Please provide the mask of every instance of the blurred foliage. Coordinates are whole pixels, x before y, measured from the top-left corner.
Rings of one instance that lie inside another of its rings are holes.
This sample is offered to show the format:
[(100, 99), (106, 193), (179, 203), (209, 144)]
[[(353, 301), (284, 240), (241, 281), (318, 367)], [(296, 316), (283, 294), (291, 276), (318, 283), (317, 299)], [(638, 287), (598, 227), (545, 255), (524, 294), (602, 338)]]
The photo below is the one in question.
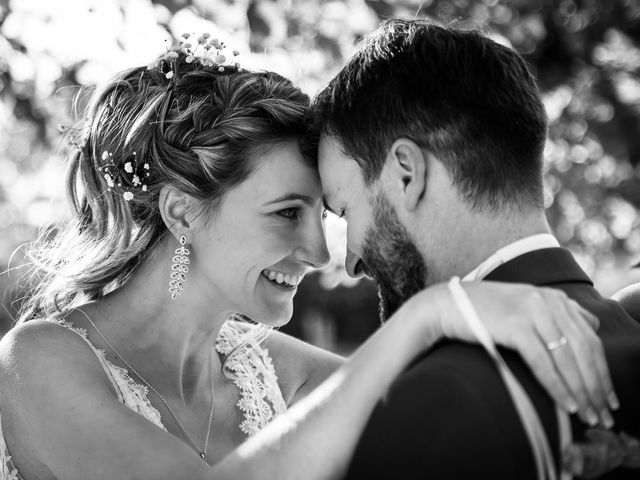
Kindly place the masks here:
[[(81, 84), (97, 83), (120, 69), (137, 64), (145, 64), (164, 51), (164, 42), (184, 32), (209, 32), (241, 51), (241, 62), (248, 67), (275, 70), (292, 79), (312, 95), (337, 71), (356, 47), (357, 40), (374, 28), (380, 19), (392, 16), (431, 17), (446, 24), (460, 22), (481, 25), (498, 41), (512, 46), (528, 60), (539, 80), (550, 122), (549, 138), (546, 149), (546, 201), (550, 223), (561, 242), (572, 249), (588, 272), (596, 275), (607, 268), (621, 270), (640, 254), (640, 76), (640, 4), (635, 0), (348, 0), (343, 2), (315, 0), (19, 0), (0, 0), (0, 257), (0, 265), (6, 266), (14, 247), (33, 238), (39, 227), (57, 217), (63, 197), (64, 148), (59, 147), (58, 124), (74, 123), (73, 98)], [(352, 297), (371, 297), (371, 289), (345, 287), (339, 265), (344, 257), (344, 226), (334, 220), (328, 231), (335, 263), (315, 284), (350, 289)], [(329, 301), (321, 294), (316, 303)], [(5, 283), (12, 281), (5, 275), (0, 278)], [(312, 305), (314, 294), (305, 302)], [(610, 284), (618, 277), (609, 275)], [(333, 299), (341, 296), (335, 289)]]

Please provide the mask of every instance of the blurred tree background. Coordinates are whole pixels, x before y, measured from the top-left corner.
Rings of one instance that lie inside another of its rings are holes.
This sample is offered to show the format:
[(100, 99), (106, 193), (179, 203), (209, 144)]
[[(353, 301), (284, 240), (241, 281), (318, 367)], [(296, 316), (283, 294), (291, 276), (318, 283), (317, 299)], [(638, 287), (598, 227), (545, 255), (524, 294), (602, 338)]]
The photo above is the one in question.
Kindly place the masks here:
[[(4, 292), (1, 331), (9, 327), (14, 309), (9, 293), (21, 275), (22, 252), (16, 248), (33, 239), (42, 226), (59, 218), (64, 208), (64, 145), (60, 145), (58, 124), (74, 124), (73, 99), (82, 84), (92, 85), (129, 66), (148, 63), (164, 50), (166, 41), (185, 32), (208, 32), (241, 51), (240, 62), (247, 67), (274, 70), (292, 79), (311, 95), (324, 85), (357, 47), (357, 41), (386, 17), (429, 17), (444, 23), (461, 22), (484, 26), (493, 38), (516, 49), (528, 60), (539, 80), (550, 123), (549, 138), (545, 152), (546, 203), (550, 222), (560, 241), (572, 250), (605, 295), (640, 277), (630, 266), (640, 257), (640, 53), (640, 3), (636, 0), (349, 0), (343, 2), (314, 0), (0, 0), (0, 272), (0, 292)], [(334, 263), (322, 273), (304, 281), (296, 298), (296, 314), (288, 330), (325, 347), (347, 352), (378, 325), (376, 292), (369, 281), (349, 281), (340, 267), (344, 258), (344, 223), (331, 217), (327, 230)]]

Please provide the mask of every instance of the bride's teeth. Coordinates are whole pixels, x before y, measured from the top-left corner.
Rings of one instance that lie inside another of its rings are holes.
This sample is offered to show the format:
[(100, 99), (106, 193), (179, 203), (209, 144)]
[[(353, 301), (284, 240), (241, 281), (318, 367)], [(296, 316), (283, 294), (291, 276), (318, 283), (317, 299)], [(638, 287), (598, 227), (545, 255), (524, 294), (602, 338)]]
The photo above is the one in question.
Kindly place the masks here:
[(271, 280), (280, 284), (285, 284), (289, 286), (294, 287), (298, 285), (302, 281), (303, 277), (302, 275), (298, 275), (271, 271), (272, 270), (264, 269), (263, 272), (264, 276)]

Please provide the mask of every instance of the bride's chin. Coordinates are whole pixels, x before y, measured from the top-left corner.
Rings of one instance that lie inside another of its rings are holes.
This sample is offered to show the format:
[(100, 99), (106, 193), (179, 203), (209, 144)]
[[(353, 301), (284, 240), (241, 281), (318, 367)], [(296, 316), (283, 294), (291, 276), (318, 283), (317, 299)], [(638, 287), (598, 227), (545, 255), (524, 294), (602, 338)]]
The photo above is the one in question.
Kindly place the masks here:
[(283, 311), (281, 315), (273, 315), (263, 319), (264, 320), (257, 320), (265, 325), (271, 327), (281, 327), (289, 323), (291, 319), (292, 315), (291, 311), (284, 313)]
[(276, 309), (272, 307), (268, 309), (261, 309), (252, 316), (250, 316), (253, 320), (270, 327), (281, 327), (287, 324), (291, 320), (293, 312), (293, 304)]

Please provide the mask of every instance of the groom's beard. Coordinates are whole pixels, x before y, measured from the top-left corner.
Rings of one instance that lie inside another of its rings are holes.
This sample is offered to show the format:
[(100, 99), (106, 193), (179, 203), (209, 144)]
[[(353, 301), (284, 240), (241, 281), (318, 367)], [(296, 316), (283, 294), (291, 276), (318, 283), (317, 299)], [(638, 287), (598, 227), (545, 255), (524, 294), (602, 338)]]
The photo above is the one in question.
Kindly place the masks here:
[(380, 301), (380, 317), (383, 322), (387, 319), (407, 300), (413, 295), (425, 287), (427, 270), (425, 263), (419, 251), (411, 239), (407, 230), (398, 218), (396, 212), (383, 194), (378, 194), (373, 203), (373, 221), (365, 233), (363, 245), (362, 258), (366, 270), (378, 284), (378, 293)]

